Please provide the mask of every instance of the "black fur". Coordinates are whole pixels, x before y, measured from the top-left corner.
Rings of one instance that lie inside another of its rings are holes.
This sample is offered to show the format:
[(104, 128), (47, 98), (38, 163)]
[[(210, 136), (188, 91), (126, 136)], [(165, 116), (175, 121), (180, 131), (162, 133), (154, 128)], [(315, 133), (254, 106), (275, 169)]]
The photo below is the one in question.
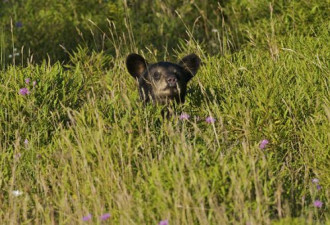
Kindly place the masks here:
[(129, 73), (138, 81), (140, 98), (146, 103), (151, 102), (158, 104), (165, 104), (172, 101), (176, 101), (178, 103), (183, 103), (185, 100), (187, 85), (189, 81), (198, 71), (201, 61), (197, 55), (193, 54), (188, 55), (181, 59), (178, 64), (167, 62), (160, 62), (152, 64), (148, 64), (144, 58), (138, 54), (132, 53), (126, 58), (126, 65)]

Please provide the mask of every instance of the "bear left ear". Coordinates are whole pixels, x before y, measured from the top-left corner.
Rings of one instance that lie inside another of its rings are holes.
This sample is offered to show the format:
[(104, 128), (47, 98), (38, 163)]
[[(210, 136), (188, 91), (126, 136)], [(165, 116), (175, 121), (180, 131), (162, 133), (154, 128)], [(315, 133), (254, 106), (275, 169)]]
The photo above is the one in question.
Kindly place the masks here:
[(189, 54), (180, 60), (179, 65), (181, 66), (193, 76), (196, 74), (200, 66), (201, 61), (199, 57), (195, 54)]
[(139, 78), (147, 68), (147, 63), (145, 59), (141, 56), (137, 54), (133, 53), (129, 55), (128, 55), (126, 59), (126, 66), (128, 70), (129, 73), (135, 78)]

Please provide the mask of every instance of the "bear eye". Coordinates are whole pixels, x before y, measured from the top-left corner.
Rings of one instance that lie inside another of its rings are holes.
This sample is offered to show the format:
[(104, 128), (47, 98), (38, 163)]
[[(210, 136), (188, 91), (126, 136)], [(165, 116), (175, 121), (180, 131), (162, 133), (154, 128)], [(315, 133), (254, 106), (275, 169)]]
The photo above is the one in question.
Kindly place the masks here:
[(174, 74), (177, 78), (178, 80), (180, 77), (180, 73), (177, 71), (172, 72), (174, 73)]
[(159, 72), (154, 72), (154, 79), (159, 80), (161, 75)]
[(173, 72), (175, 76), (179, 76), (179, 72), (176, 70), (173, 71)]

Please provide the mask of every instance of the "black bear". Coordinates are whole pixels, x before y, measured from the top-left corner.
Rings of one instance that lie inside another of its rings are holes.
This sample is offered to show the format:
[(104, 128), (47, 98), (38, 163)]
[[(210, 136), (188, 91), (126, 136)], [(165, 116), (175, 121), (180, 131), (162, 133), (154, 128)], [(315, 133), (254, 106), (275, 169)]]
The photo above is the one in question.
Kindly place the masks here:
[(187, 85), (188, 81), (196, 74), (200, 66), (201, 62), (200, 58), (197, 55), (193, 54), (188, 55), (181, 59), (178, 64), (167, 62), (160, 62), (152, 64), (148, 64), (144, 58), (138, 54), (132, 53), (126, 58), (126, 65), (129, 73), (138, 80), (140, 98), (145, 103), (152, 102), (156, 104), (166, 104), (170, 102), (175, 101), (182, 104), (185, 100)]

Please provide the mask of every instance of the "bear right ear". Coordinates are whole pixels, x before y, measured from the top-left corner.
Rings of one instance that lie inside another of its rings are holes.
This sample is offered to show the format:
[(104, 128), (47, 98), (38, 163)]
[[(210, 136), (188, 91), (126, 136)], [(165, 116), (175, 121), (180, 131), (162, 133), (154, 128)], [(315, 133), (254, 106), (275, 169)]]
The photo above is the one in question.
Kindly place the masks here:
[(133, 53), (129, 55), (128, 55), (126, 59), (126, 66), (128, 70), (129, 73), (135, 78), (139, 78), (147, 68), (147, 63), (143, 57), (137, 54)]

